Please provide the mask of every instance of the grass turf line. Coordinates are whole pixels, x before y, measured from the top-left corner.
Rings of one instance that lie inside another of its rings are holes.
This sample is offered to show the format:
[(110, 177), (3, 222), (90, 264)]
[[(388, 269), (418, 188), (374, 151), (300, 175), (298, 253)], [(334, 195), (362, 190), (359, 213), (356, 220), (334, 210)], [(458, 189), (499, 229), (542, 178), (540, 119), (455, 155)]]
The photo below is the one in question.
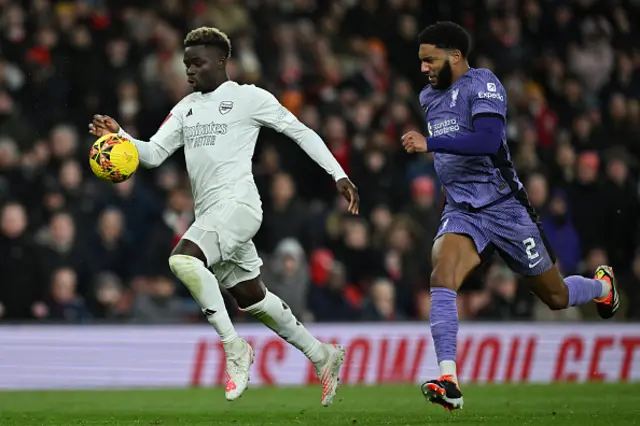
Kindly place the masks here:
[(225, 402), (223, 389), (191, 389), (181, 390), (0, 392), (0, 426), (77, 426), (107, 425), (111, 426), (228, 425), (327, 425), (424, 425), (428, 424), (457, 425), (542, 425), (615, 426), (640, 424), (640, 384), (557, 384), (543, 386), (523, 385), (501, 386), (464, 386), (465, 409), (452, 413), (445, 412), (441, 407), (427, 403), (415, 386), (341, 387), (331, 408), (320, 407), (320, 391), (319, 387), (299, 388), (263, 388), (249, 389), (241, 399), (232, 403)]

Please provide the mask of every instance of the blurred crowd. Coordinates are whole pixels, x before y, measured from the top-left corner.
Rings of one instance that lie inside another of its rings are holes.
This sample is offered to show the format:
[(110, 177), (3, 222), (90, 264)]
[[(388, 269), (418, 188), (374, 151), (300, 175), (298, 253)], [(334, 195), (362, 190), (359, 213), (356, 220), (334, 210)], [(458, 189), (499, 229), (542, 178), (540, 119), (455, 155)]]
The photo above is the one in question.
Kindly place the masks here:
[[(563, 273), (590, 276), (597, 265), (608, 262), (616, 269), (624, 295), (623, 319), (640, 320), (640, 195), (638, 183), (640, 152), (640, 2), (636, 0), (511, 0), (164, 0), (127, 2), (120, 0), (0, 0), (0, 320), (177, 322), (201, 320), (199, 309), (168, 269), (167, 256), (193, 219), (193, 204), (180, 152), (156, 170), (142, 170), (123, 184), (111, 185), (98, 181), (87, 168), (91, 138), (86, 129), (93, 113), (111, 114), (131, 135), (148, 140), (173, 105), (189, 92), (182, 63), (182, 40), (187, 31), (201, 25), (217, 26), (231, 37), (234, 52), (227, 68), (231, 79), (264, 87), (320, 135), (359, 188), (362, 201), (361, 215), (350, 217), (330, 178), (289, 139), (267, 129), (262, 131), (255, 157), (255, 178), (263, 198), (264, 223), (255, 241), (264, 259), (263, 280), (304, 321), (396, 321), (426, 319), (429, 315), (430, 252), (441, 209), (440, 187), (430, 156), (405, 154), (398, 140), (407, 129), (425, 130), (417, 94), (426, 81), (419, 71), (416, 38), (422, 27), (442, 19), (464, 24), (475, 37), (470, 65), (492, 69), (507, 87), (509, 108), (508, 137), (516, 167), (540, 216)], [(578, 320), (592, 317), (590, 308), (551, 313), (540, 305), (498, 258), (468, 279), (459, 298), (460, 317), (465, 320)], [(239, 321), (247, 320), (229, 300), (230, 313)]]

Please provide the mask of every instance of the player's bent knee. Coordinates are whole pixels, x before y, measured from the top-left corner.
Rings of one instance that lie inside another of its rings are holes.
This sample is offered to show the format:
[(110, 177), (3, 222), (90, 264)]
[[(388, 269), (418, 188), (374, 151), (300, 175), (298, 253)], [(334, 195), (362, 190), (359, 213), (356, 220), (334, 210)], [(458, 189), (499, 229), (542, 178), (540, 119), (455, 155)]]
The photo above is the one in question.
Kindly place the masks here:
[(185, 274), (188, 274), (203, 265), (202, 261), (194, 257), (186, 255), (179, 254), (175, 254), (170, 256), (168, 261), (170, 268), (174, 274), (180, 278)]
[(207, 259), (199, 245), (192, 241), (182, 238), (178, 243), (171, 252), (171, 256), (176, 255), (184, 255), (194, 257), (204, 262), (206, 262)]

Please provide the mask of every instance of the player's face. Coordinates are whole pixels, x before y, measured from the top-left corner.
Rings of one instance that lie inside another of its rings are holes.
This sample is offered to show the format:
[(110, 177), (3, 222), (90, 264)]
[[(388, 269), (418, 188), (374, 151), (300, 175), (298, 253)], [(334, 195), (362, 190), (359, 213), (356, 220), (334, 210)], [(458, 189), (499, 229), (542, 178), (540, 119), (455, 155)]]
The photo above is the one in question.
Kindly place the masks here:
[(197, 46), (190, 46), (185, 49), (183, 62), (185, 66), (189, 85), (192, 86), (194, 91), (209, 92), (213, 90), (220, 84), (218, 77), (221, 69), (224, 70), (224, 65), (226, 61), (223, 54), (217, 49), (209, 46), (199, 45)]
[(452, 83), (452, 71), (450, 59), (450, 55), (448, 51), (429, 44), (421, 44), (419, 48), (419, 57), (421, 61), (421, 71), (429, 77), (429, 82), (434, 89), (443, 90), (449, 87)]

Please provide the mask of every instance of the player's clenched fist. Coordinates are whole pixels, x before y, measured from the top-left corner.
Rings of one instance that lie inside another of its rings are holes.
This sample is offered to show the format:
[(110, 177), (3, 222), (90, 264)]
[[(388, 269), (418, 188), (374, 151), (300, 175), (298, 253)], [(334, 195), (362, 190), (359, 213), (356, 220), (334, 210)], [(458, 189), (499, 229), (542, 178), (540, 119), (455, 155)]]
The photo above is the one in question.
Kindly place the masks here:
[(401, 137), (402, 144), (406, 151), (410, 153), (419, 152), (427, 152), (427, 141), (425, 137), (421, 134), (415, 131), (410, 131)]
[(119, 133), (120, 127), (116, 121), (112, 118), (108, 116), (104, 115), (94, 115), (93, 121), (89, 126), (89, 132), (95, 136), (100, 137), (106, 134), (113, 133)]

